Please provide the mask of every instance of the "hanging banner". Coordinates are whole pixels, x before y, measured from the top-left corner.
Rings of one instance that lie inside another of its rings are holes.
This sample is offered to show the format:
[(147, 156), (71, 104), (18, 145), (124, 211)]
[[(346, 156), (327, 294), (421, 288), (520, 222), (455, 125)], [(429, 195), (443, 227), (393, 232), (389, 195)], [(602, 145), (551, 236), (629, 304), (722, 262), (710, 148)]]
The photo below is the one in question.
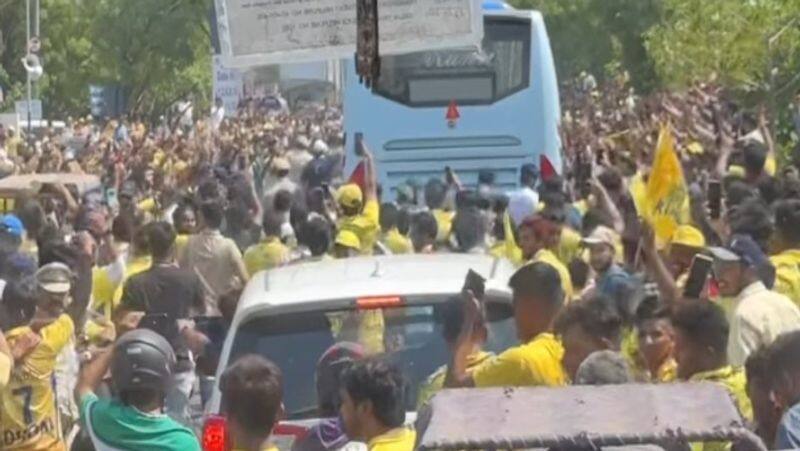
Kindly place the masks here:
[(238, 104), (243, 95), (243, 80), (242, 71), (238, 69), (233, 69), (225, 67), (222, 57), (218, 55), (213, 55), (212, 59), (213, 69), (213, 87), (214, 99), (218, 98), (221, 99), (224, 105), (226, 117), (232, 117), (236, 116)]
[[(228, 67), (242, 67), (260, 65), (352, 58), (356, 50), (356, 0), (215, 0), (218, 31), (224, 63)], [(479, 0), (378, 0), (380, 55), (459, 47), (478, 47), (483, 37), (482, 16)]]

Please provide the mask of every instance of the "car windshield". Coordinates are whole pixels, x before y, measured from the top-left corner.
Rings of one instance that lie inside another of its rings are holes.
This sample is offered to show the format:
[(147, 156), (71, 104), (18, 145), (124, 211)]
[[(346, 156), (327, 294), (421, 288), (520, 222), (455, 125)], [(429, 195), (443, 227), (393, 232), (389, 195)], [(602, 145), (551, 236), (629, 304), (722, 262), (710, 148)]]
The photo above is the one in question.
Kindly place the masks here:
[[(337, 342), (359, 342), (369, 354), (382, 356), (402, 370), (409, 383), (406, 401), (407, 410), (415, 411), (419, 387), (434, 372), (448, 361), (449, 353), (442, 335), (442, 303), (431, 303), (387, 309), (319, 311), (288, 313), (255, 318), (242, 324), (236, 333), (230, 358), (231, 362), (241, 355), (255, 353), (270, 359), (280, 367), (285, 381), (291, 381), (284, 385), (284, 402), (288, 419), (314, 418), (318, 416), (315, 383), (315, 366), (321, 355)], [(509, 306), (489, 303), (487, 307), (489, 337), (484, 349), (493, 352), (503, 351), (516, 341)]]

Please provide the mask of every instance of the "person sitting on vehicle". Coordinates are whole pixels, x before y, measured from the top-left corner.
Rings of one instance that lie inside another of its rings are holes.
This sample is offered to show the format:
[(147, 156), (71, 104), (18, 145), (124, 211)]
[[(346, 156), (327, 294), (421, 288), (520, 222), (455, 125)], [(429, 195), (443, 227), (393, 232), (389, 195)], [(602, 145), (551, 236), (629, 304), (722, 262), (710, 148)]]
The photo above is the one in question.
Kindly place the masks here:
[(769, 446), (775, 439), (782, 412), (773, 396), (769, 363), (773, 346), (759, 348), (749, 356), (745, 364), (746, 384), (747, 395), (753, 405), (753, 414), (754, 432)]
[[(111, 350), (103, 350), (81, 369), (75, 391), (80, 407), (81, 422), (88, 432), (95, 449), (155, 449), (181, 451), (201, 449), (194, 432), (164, 414), (164, 401), (175, 362), (175, 356), (171, 347), (164, 337), (148, 329), (136, 329), (121, 336)], [(113, 386), (117, 389), (115, 397), (101, 399), (95, 393), (110, 367)]]
[[(455, 352), (455, 348), (463, 328), (465, 319), (464, 302), (461, 296), (454, 296), (441, 305), (440, 315), (443, 338), (451, 353)], [(483, 306), (482, 305), (469, 332), (468, 340), (472, 345), (467, 358), (467, 369), (468, 373), (492, 357), (491, 353), (483, 351), (483, 346), (488, 337), (488, 330)], [(418, 410), (432, 398), (437, 392), (443, 388), (447, 374), (447, 366), (442, 366), (427, 378), (424, 383), (420, 385), (417, 398), (417, 406)]]
[(420, 212), (415, 214), (411, 217), (409, 234), (414, 248), (414, 253), (429, 254), (435, 252), (438, 229), (437, 221), (431, 212)]
[(413, 245), (410, 239), (399, 231), (398, 226), (400, 211), (394, 203), (385, 203), (381, 205), (380, 218), (381, 229), (383, 234), (382, 241), (385, 246), (394, 254), (406, 254), (413, 253)]
[(260, 243), (250, 246), (245, 252), (243, 256), (244, 262), (248, 272), (251, 276), (260, 271), (272, 269), (284, 265), (289, 262), (290, 254), (290, 250), (281, 240), (281, 231), (284, 219), (277, 214), (268, 211), (264, 216), (262, 223), (264, 237)]
[(558, 221), (554, 221), (542, 214), (537, 214), (524, 220), (519, 229), (519, 245), (523, 253), (523, 258), (527, 261), (546, 263), (551, 266), (558, 272), (563, 291), (566, 297), (566, 303), (573, 299), (573, 288), (568, 269), (563, 262), (561, 262), (553, 251), (558, 244), (561, 233), (561, 226)]
[(774, 446), (767, 446), (773, 449), (795, 449), (800, 448), (800, 386), (797, 382), (800, 378), (800, 331), (794, 331), (781, 336), (769, 347), (767, 373), (769, 377), (769, 385), (770, 395), (780, 413), (781, 417), (776, 433)]
[(367, 444), (368, 451), (410, 451), (414, 449), (416, 435), (413, 430), (405, 426), (406, 410), (404, 403), (406, 388), (406, 381), (398, 369), (383, 361), (370, 359), (353, 363), (342, 375), (341, 402), (340, 413), (348, 437)]
[(675, 381), (677, 365), (674, 358), (675, 334), (672, 326), (669, 309), (661, 307), (653, 307), (642, 305), (637, 311), (635, 326), (638, 342), (638, 354), (643, 365), (634, 369), (639, 379), (643, 381), (665, 383)]
[(365, 357), (366, 350), (360, 344), (349, 342), (338, 342), (323, 353), (316, 365), (316, 388), (318, 404), (318, 415), (321, 419), (319, 424), (315, 426), (302, 438), (297, 440), (292, 447), (292, 451), (332, 451), (344, 448), (350, 441), (344, 430), (344, 426), (339, 415), (339, 411), (341, 404), (342, 375), (351, 365)]
[(729, 327), (725, 314), (719, 306), (709, 302), (683, 303), (673, 314), (672, 321), (675, 332), (675, 359), (677, 363), (677, 376), (680, 380), (693, 382), (706, 381), (713, 382), (725, 388), (735, 400), (742, 415), (748, 419), (752, 419), (752, 406), (746, 394), (746, 384), (744, 372), (729, 365), (727, 355), (727, 347)]
[(594, 352), (608, 350), (619, 352), (622, 332), (622, 319), (608, 299), (601, 296), (595, 296), (585, 300), (578, 301), (565, 307), (555, 321), (555, 330), (560, 339), (564, 349), (562, 364), (567, 376), (574, 381), (579, 367), (588, 356)]
[(274, 425), (283, 415), (283, 377), (279, 368), (272, 362), (258, 355), (249, 354), (238, 359), (221, 375), (220, 388), (222, 399), (222, 412), (227, 418), (233, 449), (239, 451), (258, 451), (275, 449), (269, 441)]
[(512, 292), (517, 335), (521, 343), (486, 361), (467, 373), (468, 357), (474, 348), (470, 338), (472, 326), (478, 314), (477, 301), (472, 297), (465, 308), (465, 319), (449, 364), (445, 387), (532, 386), (558, 386), (566, 384), (566, 377), (561, 362), (565, 350), (553, 333), (553, 324), (564, 302), (564, 295), (558, 272), (549, 263), (535, 262), (526, 265), (516, 271), (509, 281)]
[(352, 182), (339, 188), (336, 194), (337, 202), (341, 211), (341, 216), (338, 223), (338, 230), (352, 232), (359, 240), (361, 254), (371, 255), (380, 230), (380, 208), (377, 193), (377, 181), (373, 158), (370, 152), (365, 149), (364, 160), (365, 173), (364, 178), (365, 183), (363, 194), (360, 186)]

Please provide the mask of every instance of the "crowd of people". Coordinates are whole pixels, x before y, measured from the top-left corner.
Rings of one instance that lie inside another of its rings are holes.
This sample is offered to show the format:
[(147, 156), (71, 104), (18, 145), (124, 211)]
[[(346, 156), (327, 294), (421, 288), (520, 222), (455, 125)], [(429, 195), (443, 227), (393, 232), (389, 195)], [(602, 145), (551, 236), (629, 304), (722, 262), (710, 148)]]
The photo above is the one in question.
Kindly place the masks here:
[[(474, 253), (506, 258), (519, 269), (509, 281), (518, 345), (496, 355), (484, 351), (488, 322), (481, 294), (467, 291), (447, 302), (443, 331), (451, 359), (418, 390), (420, 409), (441, 389), (450, 387), (547, 386), (710, 381), (727, 389), (742, 415), (769, 447), (800, 448), (800, 169), (791, 157), (779, 168), (766, 112), (739, 109), (712, 85), (699, 85), (686, 93), (637, 98), (622, 77), (602, 87), (588, 74), (564, 89), (563, 170), (555, 171), (546, 160), (524, 162), (519, 170), (519, 189), (507, 193), (494, 186), (494, 173), (482, 170), (475, 185), (463, 183), (449, 167), (439, 177), (403, 183), (392, 200), (378, 183), (378, 164), (366, 143), (356, 143), (361, 160), (354, 174), (343, 174), (342, 111), (329, 105), (290, 114), (283, 104), (247, 99), (227, 118), (220, 101), (206, 120), (150, 125), (125, 117), (101, 123), (84, 117), (33, 136), (23, 136), (12, 128), (0, 129), (0, 171), (9, 174), (56, 172), (101, 175), (102, 192), (79, 193), (63, 184), (42, 185), (18, 198), (0, 220), (0, 448), (10, 450), (79, 449), (83, 442), (115, 449), (199, 449), (192, 400), (194, 391), (207, 401), (221, 348), (244, 285), (257, 272), (294, 264), (372, 255)], [(320, 417), (329, 417), (294, 447), (299, 450), (335, 450), (363, 441), (370, 450), (411, 450), (416, 434), (406, 424), (404, 375), (367, 343), (341, 343), (321, 356), (317, 376)], [(282, 417), (282, 370), (263, 356), (247, 355), (230, 364), (218, 382), (232, 447), (244, 450), (270, 449), (272, 429)], [(643, 217), (659, 126), (671, 121), (688, 194), (677, 224), (665, 238)]]

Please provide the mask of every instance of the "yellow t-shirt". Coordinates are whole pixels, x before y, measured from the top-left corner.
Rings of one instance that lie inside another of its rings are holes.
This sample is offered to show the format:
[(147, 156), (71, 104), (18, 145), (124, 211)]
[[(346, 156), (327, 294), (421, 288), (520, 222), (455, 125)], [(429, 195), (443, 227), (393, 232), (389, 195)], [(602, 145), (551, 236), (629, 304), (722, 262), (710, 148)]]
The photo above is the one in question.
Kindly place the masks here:
[[(692, 382), (704, 381), (717, 383), (727, 390), (734, 400), (740, 412), (745, 419), (749, 421), (753, 420), (753, 414), (751, 402), (746, 393), (746, 380), (744, 371), (740, 369), (735, 369), (729, 365), (718, 369), (695, 374), (689, 380)], [(694, 451), (723, 451), (731, 449), (731, 443), (724, 441), (714, 441), (716, 442), (695, 443), (691, 443), (691, 449)]]
[(137, 257), (128, 263), (126, 267), (125, 274), (122, 281), (116, 289), (114, 293), (113, 302), (113, 306), (114, 310), (118, 306), (120, 301), (121, 301), (124, 290), (124, 286), (128, 279), (134, 275), (135, 275), (150, 269), (152, 264), (152, 260), (150, 256), (143, 256), (141, 257)]
[(368, 441), (368, 451), (413, 451), (416, 439), (416, 434), (414, 430), (406, 427), (400, 427), (391, 430)]
[(689, 380), (692, 382), (705, 381), (717, 383), (727, 390), (731, 395), (735, 401), (740, 412), (745, 419), (752, 420), (753, 416), (752, 404), (746, 392), (746, 379), (744, 371), (739, 368), (734, 368), (731, 366), (725, 366), (718, 369), (695, 374)]
[(397, 255), (413, 253), (413, 245), (410, 239), (402, 234), (395, 228), (393, 228), (384, 235), (383, 242), (392, 253)]
[(776, 277), (774, 291), (782, 294), (788, 297), (796, 304), (800, 305), (800, 249), (791, 249), (769, 258), (776, 271)]
[(181, 261), (184, 252), (187, 244), (191, 235), (189, 234), (179, 234), (176, 236), (175, 245), (177, 261)]
[(574, 292), (570, 274), (564, 263), (551, 251), (547, 249), (540, 249), (535, 255), (532, 260), (532, 262), (543, 262), (552, 266), (559, 274), (562, 286), (565, 296), (565, 302), (570, 302), (573, 298), (573, 294)]
[[(53, 372), (57, 357), (70, 340), (74, 331), (74, 324), (68, 315), (61, 315), (56, 321), (40, 330), (41, 341), (22, 362), (14, 367), (8, 385), (2, 390), (0, 424), (2, 431), (0, 438), (3, 450), (64, 450), (65, 446), (63, 442), (55, 400)], [(14, 328), (6, 334), (10, 345), (21, 336), (32, 332), (29, 326)]]
[[(439, 368), (426, 379), (419, 387), (417, 399), (417, 409), (419, 410), (424, 404), (428, 403), (435, 394), (443, 388), (447, 373), (447, 367), (446, 365)], [(470, 375), (474, 369), (485, 362), (493, 356), (493, 354), (481, 351), (467, 356), (467, 371)]]
[(361, 253), (367, 255), (372, 255), (374, 245), (377, 241), (380, 229), (379, 220), (380, 208), (377, 200), (369, 200), (366, 203), (361, 214), (349, 217), (344, 217), (339, 221), (338, 230), (349, 230), (358, 236), (361, 244)]
[(278, 237), (269, 237), (259, 243), (251, 246), (244, 253), (243, 258), (246, 268), (250, 276), (260, 271), (275, 268), (285, 264), (289, 261), (290, 253), (290, 249), (282, 243)]
[(563, 369), (561, 361), (564, 353), (563, 347), (552, 333), (542, 333), (527, 343), (510, 348), (494, 358), (488, 360), (473, 370), (472, 377), (476, 387), (519, 386), (560, 386), (565, 384), (567, 379)]
[(568, 227), (564, 227), (563, 226), (558, 245), (555, 251), (555, 255), (562, 263), (567, 264), (575, 258), (579, 258), (582, 250), (581, 243), (582, 236), (574, 230)]
[(10, 377), (10, 372), (13, 367), (13, 363), (10, 356), (0, 352), (0, 390), (7, 385)]
[(437, 237), (436, 239), (437, 243), (445, 243), (449, 240), (452, 229), (452, 224), (455, 214), (455, 212), (443, 210), (444, 209), (436, 209), (431, 212), (435, 219), (437, 224)]

